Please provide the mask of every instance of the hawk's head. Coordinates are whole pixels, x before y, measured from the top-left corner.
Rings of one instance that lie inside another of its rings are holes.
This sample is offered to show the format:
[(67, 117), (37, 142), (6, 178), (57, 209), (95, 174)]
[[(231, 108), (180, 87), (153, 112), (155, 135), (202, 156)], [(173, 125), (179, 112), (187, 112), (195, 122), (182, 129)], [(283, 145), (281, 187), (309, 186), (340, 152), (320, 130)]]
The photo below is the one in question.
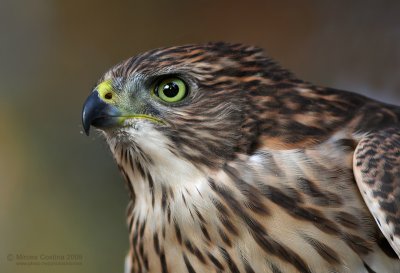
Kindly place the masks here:
[(162, 150), (184, 158), (193, 163), (210, 167), (234, 157), (237, 151), (245, 152), (254, 148), (258, 138), (257, 110), (249, 97), (250, 92), (256, 93), (272, 82), (291, 77), (288, 72), (280, 68), (267, 58), (259, 48), (237, 44), (210, 43), (203, 45), (191, 45), (158, 49), (133, 57), (117, 65), (105, 73), (85, 103), (83, 111), (83, 125), (87, 134), (91, 125), (103, 131), (112, 149), (119, 146), (124, 147), (128, 146), (145, 155), (162, 156)]

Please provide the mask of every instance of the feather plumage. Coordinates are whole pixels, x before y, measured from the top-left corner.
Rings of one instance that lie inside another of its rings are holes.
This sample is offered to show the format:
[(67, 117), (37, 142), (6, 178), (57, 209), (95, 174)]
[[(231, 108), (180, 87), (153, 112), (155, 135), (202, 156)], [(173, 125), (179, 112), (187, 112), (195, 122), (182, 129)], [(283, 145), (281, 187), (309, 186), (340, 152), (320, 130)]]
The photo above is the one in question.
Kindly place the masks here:
[[(354, 177), (354, 172), (362, 191), (363, 184), (370, 185), (364, 178), (364, 164), (371, 164), (370, 154), (353, 169), (353, 154), (359, 160), (369, 142), (380, 141), (373, 132), (383, 132), (394, 148), (384, 154), (381, 146), (372, 152), (384, 164), (390, 162), (398, 173), (398, 145), (389, 140), (398, 138), (400, 108), (377, 102), (353, 93), (317, 86), (300, 80), (265, 56), (261, 49), (238, 44), (210, 43), (203, 45), (192, 45), (153, 50), (129, 59), (109, 70), (98, 82), (111, 81), (118, 100), (113, 106), (125, 112), (155, 117), (163, 124), (136, 118), (127, 118), (117, 126), (100, 126), (128, 185), (132, 201), (127, 211), (131, 250), (127, 259), (128, 272), (242, 272), (301, 273), (400, 272), (397, 243), (390, 245), (385, 238), (394, 233), (399, 220), (397, 211), (391, 213), (390, 208), (380, 210), (379, 217), (390, 217), (390, 231), (379, 228), (374, 219), (377, 215), (371, 203), (387, 201), (382, 195), (363, 199)], [(177, 104), (165, 104), (150, 94), (156, 80), (168, 76), (180, 77), (190, 90), (188, 96)], [(397, 175), (393, 173), (388, 184), (393, 191), (398, 191)], [(372, 189), (375, 193), (384, 191), (384, 185), (380, 181), (377, 189)], [(380, 169), (378, 177), (386, 176), (387, 169)], [(398, 199), (390, 204), (397, 205)]]

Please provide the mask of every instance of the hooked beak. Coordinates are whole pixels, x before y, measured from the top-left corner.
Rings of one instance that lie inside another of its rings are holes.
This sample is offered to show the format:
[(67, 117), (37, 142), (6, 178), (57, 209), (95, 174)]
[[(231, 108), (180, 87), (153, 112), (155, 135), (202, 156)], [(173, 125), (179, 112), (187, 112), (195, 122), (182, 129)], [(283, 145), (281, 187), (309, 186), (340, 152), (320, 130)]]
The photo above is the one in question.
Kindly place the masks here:
[(118, 108), (111, 104), (106, 103), (105, 101), (101, 99), (99, 93), (95, 89), (87, 99), (84, 104), (82, 114), (82, 124), (86, 135), (89, 135), (91, 125), (97, 128), (106, 128), (113, 127), (120, 124), (121, 120), (121, 113)]

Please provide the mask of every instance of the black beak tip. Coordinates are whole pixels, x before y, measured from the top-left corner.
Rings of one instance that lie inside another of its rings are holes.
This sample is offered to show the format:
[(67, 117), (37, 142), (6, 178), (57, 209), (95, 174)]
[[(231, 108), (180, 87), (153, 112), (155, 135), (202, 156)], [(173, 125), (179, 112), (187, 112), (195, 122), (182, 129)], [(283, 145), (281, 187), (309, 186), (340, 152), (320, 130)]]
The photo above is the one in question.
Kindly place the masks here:
[(82, 124), (84, 131), (87, 136), (89, 136), (91, 124), (93, 120), (96, 116), (98, 112), (98, 105), (101, 104), (98, 96), (98, 92), (94, 90), (86, 100), (83, 106), (82, 115)]
[(84, 118), (84, 117), (83, 115), (82, 124), (83, 128), (86, 135), (89, 136), (90, 130), (90, 125), (91, 127), (90, 123), (87, 123)]

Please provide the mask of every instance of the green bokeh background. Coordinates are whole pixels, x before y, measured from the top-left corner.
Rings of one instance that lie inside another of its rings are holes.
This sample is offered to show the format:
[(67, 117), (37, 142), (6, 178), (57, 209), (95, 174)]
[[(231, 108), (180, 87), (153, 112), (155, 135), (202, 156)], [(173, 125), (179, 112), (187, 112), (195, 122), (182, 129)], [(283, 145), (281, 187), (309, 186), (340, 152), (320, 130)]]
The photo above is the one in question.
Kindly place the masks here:
[[(91, 273), (123, 272), (123, 259), (128, 247), (124, 216), (127, 197), (122, 180), (104, 142), (95, 133), (88, 137), (82, 134), (80, 119), (82, 104), (99, 76), (112, 65), (130, 56), (155, 47), (220, 40), (255, 44), (265, 48), (269, 54), (302, 78), (322, 85), (356, 91), (388, 102), (400, 104), (400, 1), (211, 1), (171, 1), (121, 0), (115, 1), (85, 0), (0, 0), (0, 273), (42, 273), (46, 272)], [(30, 255), (59, 255), (78, 254), (83, 256), (82, 264), (74, 266), (16, 265), (17, 254)]]

